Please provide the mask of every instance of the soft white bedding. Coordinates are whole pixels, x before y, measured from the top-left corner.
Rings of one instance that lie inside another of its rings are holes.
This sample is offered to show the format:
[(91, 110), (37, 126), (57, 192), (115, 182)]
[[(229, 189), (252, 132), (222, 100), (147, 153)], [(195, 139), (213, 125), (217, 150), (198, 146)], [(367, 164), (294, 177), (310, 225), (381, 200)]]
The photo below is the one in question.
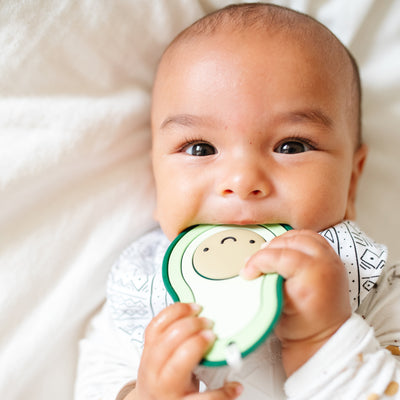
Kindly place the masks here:
[[(88, 320), (104, 301), (106, 275), (112, 262), (128, 243), (155, 225), (151, 217), (154, 200), (149, 159), (149, 110), (152, 79), (158, 58), (164, 46), (182, 28), (206, 12), (230, 2), (225, 0), (115, 0), (106, 2), (61, 0), (3, 0), (0, 4), (0, 395), (1, 399), (66, 400), (72, 398), (78, 340)], [(315, 16), (332, 29), (353, 52), (359, 62), (364, 86), (364, 136), (371, 149), (358, 200), (359, 225), (374, 238), (389, 245), (393, 259), (400, 259), (399, 233), (400, 221), (400, 161), (398, 153), (400, 146), (400, 2), (396, 0), (281, 0), (274, 3), (290, 6)]]

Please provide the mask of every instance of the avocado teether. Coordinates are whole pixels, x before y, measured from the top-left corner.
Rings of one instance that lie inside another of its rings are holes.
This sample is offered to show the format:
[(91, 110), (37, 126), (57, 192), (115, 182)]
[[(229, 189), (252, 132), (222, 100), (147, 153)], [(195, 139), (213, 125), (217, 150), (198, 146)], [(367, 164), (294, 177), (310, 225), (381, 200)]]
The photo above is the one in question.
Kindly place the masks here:
[(190, 228), (179, 235), (170, 245), (165, 255), (163, 265), (163, 279), (167, 290), (175, 302), (195, 302), (203, 307), (201, 315), (214, 321), (214, 330), (217, 340), (201, 362), (205, 365), (213, 366), (226, 365), (226, 349), (233, 344), (237, 347), (243, 357), (255, 349), (270, 333), (279, 317), (282, 306), (282, 288), (283, 278), (277, 274), (267, 274), (250, 281), (240, 278), (239, 273), (247, 258), (260, 249), (261, 245), (292, 228), (282, 224), (273, 225), (255, 225), (247, 226), (225, 225), (200, 225)]

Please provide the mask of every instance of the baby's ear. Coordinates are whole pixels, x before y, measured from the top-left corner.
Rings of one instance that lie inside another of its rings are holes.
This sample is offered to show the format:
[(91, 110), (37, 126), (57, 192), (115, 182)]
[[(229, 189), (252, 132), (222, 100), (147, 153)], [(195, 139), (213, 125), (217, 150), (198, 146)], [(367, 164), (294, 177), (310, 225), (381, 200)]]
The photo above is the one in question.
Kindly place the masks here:
[(368, 152), (368, 148), (366, 144), (362, 144), (354, 153), (352, 170), (351, 179), (349, 187), (348, 198), (345, 219), (355, 220), (356, 215), (355, 204), (359, 179), (362, 174), (367, 156)]

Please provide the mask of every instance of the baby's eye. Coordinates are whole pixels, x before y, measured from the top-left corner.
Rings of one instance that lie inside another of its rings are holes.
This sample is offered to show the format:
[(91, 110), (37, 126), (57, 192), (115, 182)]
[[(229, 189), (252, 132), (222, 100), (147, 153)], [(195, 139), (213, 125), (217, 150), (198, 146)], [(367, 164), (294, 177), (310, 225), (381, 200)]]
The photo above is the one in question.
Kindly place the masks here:
[(198, 143), (194, 143), (187, 146), (183, 149), (185, 153), (186, 153), (193, 156), (207, 156), (212, 155), (217, 153), (217, 151), (214, 146), (208, 143), (204, 142), (196, 142)]
[(274, 151), (278, 153), (285, 154), (296, 154), (305, 152), (315, 149), (312, 145), (302, 141), (294, 140), (289, 140), (282, 143), (275, 148)]

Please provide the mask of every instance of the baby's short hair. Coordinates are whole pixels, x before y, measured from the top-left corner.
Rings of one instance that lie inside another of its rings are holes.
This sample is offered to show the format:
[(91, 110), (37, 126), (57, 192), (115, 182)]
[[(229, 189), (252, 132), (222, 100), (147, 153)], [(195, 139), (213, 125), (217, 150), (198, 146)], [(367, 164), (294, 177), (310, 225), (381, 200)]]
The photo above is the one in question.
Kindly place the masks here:
[(311, 38), (316, 42), (323, 42), (322, 48), (334, 47), (345, 55), (344, 60), (349, 63), (352, 71), (351, 88), (350, 87), (353, 114), (356, 124), (356, 148), (360, 146), (362, 141), (361, 112), (361, 99), (362, 95), (359, 69), (356, 60), (347, 47), (324, 25), (309, 15), (278, 5), (266, 3), (244, 3), (242, 4), (232, 4), (217, 10), (201, 18), (177, 35), (167, 48), (164, 54), (182, 42), (204, 35), (210, 35), (225, 30), (232, 30), (238, 32), (250, 29), (262, 31), (295, 33), (297, 37)]

